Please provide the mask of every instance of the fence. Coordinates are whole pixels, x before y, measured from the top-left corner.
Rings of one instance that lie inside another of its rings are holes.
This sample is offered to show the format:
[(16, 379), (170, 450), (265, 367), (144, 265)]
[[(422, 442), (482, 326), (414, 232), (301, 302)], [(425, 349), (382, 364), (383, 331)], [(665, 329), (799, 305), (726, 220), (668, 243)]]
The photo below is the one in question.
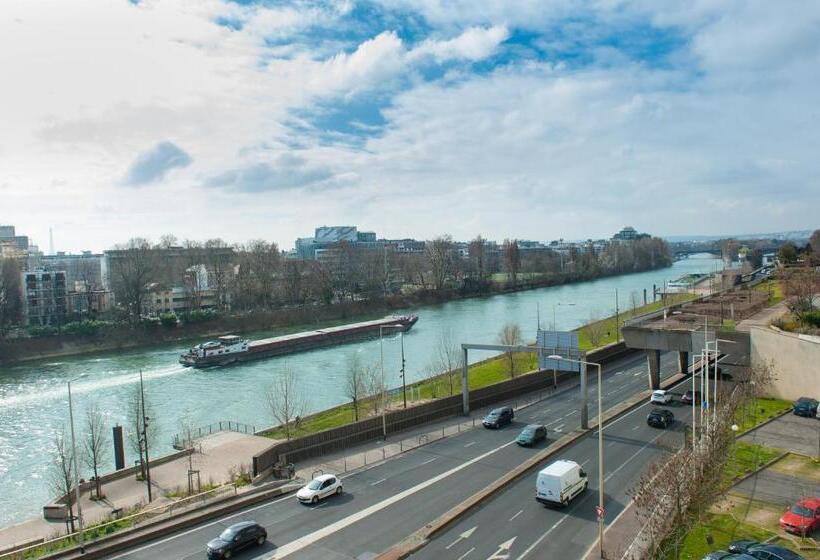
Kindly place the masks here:
[(247, 434), (255, 434), (256, 430), (256, 426), (231, 420), (225, 420), (212, 423), (204, 426), (193, 428), (187, 433), (178, 433), (173, 436), (172, 444), (175, 449), (181, 450), (191, 446), (191, 442), (196, 439), (215, 433), (223, 431), (230, 431)]
[[(237, 488), (235, 484), (229, 483), (211, 490), (181, 499), (158, 507), (142, 510), (136, 513), (87, 527), (83, 532), (84, 544), (88, 545), (119, 530), (136, 526), (146, 522), (167, 519), (185, 512), (206, 503), (220, 499), (227, 495), (237, 495)], [(13, 552), (0, 553), (0, 560), (22, 560), (26, 558), (34, 558), (64, 550), (68, 551), (79, 543), (79, 530), (56, 538), (44, 541), (33, 545), (17, 547)]]

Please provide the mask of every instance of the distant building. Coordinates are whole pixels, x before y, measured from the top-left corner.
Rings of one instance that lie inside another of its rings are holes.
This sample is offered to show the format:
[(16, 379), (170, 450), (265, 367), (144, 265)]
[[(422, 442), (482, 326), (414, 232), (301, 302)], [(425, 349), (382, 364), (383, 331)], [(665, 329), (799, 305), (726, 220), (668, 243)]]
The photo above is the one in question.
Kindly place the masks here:
[(613, 240), (624, 241), (633, 241), (638, 239), (649, 238), (651, 235), (644, 233), (638, 233), (634, 228), (630, 226), (626, 226), (612, 237)]
[(70, 291), (74, 291), (75, 286), (79, 283), (93, 290), (103, 289), (103, 255), (93, 253), (89, 251), (85, 251), (80, 254), (67, 254), (61, 251), (54, 255), (44, 255), (37, 257), (38, 267), (44, 270), (63, 270), (66, 274), (66, 283)]
[(59, 326), (65, 321), (67, 312), (66, 287), (66, 276), (65, 271), (50, 271), (36, 270), (22, 273), (23, 309), (23, 322), (24, 326), (35, 325), (41, 326), (48, 325)]
[(295, 243), (295, 256), (305, 259), (316, 259), (330, 248), (340, 243), (345, 242), (353, 246), (367, 248), (382, 248), (387, 242), (383, 240), (378, 240), (375, 232), (359, 232), (356, 226), (322, 226), (315, 229), (314, 238), (298, 238)]
[(215, 309), (217, 305), (217, 294), (215, 289), (190, 289), (178, 286), (168, 287), (158, 283), (152, 283), (148, 287), (143, 308), (144, 313), (149, 316), (157, 316), (163, 313), (170, 313), (183, 314), (195, 310)]

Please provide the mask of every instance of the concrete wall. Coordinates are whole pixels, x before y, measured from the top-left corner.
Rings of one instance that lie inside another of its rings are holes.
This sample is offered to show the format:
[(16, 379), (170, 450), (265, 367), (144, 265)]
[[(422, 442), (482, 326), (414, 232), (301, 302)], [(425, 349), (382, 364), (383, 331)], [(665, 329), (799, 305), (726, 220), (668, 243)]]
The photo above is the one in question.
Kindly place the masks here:
[(784, 332), (772, 327), (763, 327), (753, 326), (750, 331), (751, 339), (751, 363), (753, 367), (766, 364), (773, 364), (776, 377), (772, 392), (774, 396), (792, 401), (802, 396), (820, 399), (820, 338)]

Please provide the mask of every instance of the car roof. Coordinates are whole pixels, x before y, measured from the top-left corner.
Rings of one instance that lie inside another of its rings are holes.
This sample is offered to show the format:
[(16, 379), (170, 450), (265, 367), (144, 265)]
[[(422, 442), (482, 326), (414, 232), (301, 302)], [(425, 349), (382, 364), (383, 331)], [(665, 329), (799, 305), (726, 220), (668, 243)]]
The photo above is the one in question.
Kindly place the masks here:
[(491, 410), (489, 414), (499, 413), (505, 410), (511, 410), (511, 407), (507, 406), (502, 406), (504, 407), (499, 407)]
[(336, 478), (335, 475), (327, 474), (323, 474), (313, 479), (316, 480), (321, 481), (323, 482), (327, 480)]
[(760, 550), (781, 555), (782, 558), (787, 558), (792, 559), (801, 558), (798, 554), (790, 550), (780, 546), (771, 544), (760, 544), (749, 547), (749, 551)]
[(545, 427), (541, 424), (529, 424), (525, 426), (524, 429), (535, 429)]
[(668, 392), (665, 390), (654, 390), (653, 393), (656, 394), (664, 394)]
[(256, 526), (259, 524), (254, 521), (242, 521), (244, 522), (239, 522), (228, 527), (229, 530), (235, 531), (247, 528), (247, 527)]

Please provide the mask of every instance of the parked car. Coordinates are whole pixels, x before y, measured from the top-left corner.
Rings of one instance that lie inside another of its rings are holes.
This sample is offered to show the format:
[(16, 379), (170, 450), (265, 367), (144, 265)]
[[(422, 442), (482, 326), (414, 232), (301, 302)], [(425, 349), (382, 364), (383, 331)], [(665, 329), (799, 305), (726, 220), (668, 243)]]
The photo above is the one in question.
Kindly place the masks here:
[(521, 432), (516, 439), (516, 443), (522, 446), (530, 446), (534, 445), (540, 441), (546, 439), (547, 435), (547, 430), (545, 426), (537, 424), (532, 424), (526, 426)]
[(267, 534), (266, 529), (257, 523), (251, 521), (247, 521), (232, 525), (227, 528), (216, 538), (207, 543), (207, 557), (210, 559), (228, 559), (232, 557), (234, 553), (247, 547), (255, 544), (259, 546), (263, 545), (267, 539)]
[(657, 428), (665, 429), (674, 423), (674, 416), (672, 412), (664, 409), (654, 409), (647, 415), (647, 425)]
[(743, 539), (745, 540), (737, 540), (730, 543), (728, 547), (728, 552), (740, 553), (744, 553), (751, 546), (761, 544), (757, 541)]
[(685, 404), (692, 404), (694, 398), (696, 404), (701, 404), (701, 391), (696, 391), (688, 390), (681, 396), (681, 402)]
[(556, 460), (538, 473), (536, 484), (536, 500), (545, 505), (555, 505), (566, 506), (576, 496), (585, 490), (588, 485), (587, 474), (578, 463), (570, 460)]
[(750, 547), (745, 553), (753, 557), (757, 560), (805, 560), (802, 556), (790, 550), (780, 546), (769, 544), (759, 544)]
[(802, 397), (793, 403), (793, 413), (796, 415), (806, 417), (815, 417), (818, 410), (818, 401), (812, 398), (806, 397)]
[(712, 551), (705, 556), (704, 556), (703, 560), (755, 560), (754, 557), (748, 555), (743, 553), (738, 553), (723, 551)]
[(781, 528), (785, 531), (803, 536), (809, 535), (820, 527), (820, 498), (813, 497), (800, 500), (784, 512), (779, 521)]
[(668, 391), (664, 390), (653, 390), (650, 400), (650, 403), (655, 404), (668, 404), (672, 402), (672, 393)]
[(485, 416), (482, 423), (486, 428), (498, 428), (511, 423), (514, 417), (514, 412), (512, 407), (507, 406), (495, 409), (494, 409)]
[(340, 479), (333, 475), (322, 475), (315, 478), (309, 483), (300, 489), (296, 494), (297, 499), (302, 503), (306, 503), (315, 504), (319, 501), (333, 495), (340, 495), (344, 492)]

